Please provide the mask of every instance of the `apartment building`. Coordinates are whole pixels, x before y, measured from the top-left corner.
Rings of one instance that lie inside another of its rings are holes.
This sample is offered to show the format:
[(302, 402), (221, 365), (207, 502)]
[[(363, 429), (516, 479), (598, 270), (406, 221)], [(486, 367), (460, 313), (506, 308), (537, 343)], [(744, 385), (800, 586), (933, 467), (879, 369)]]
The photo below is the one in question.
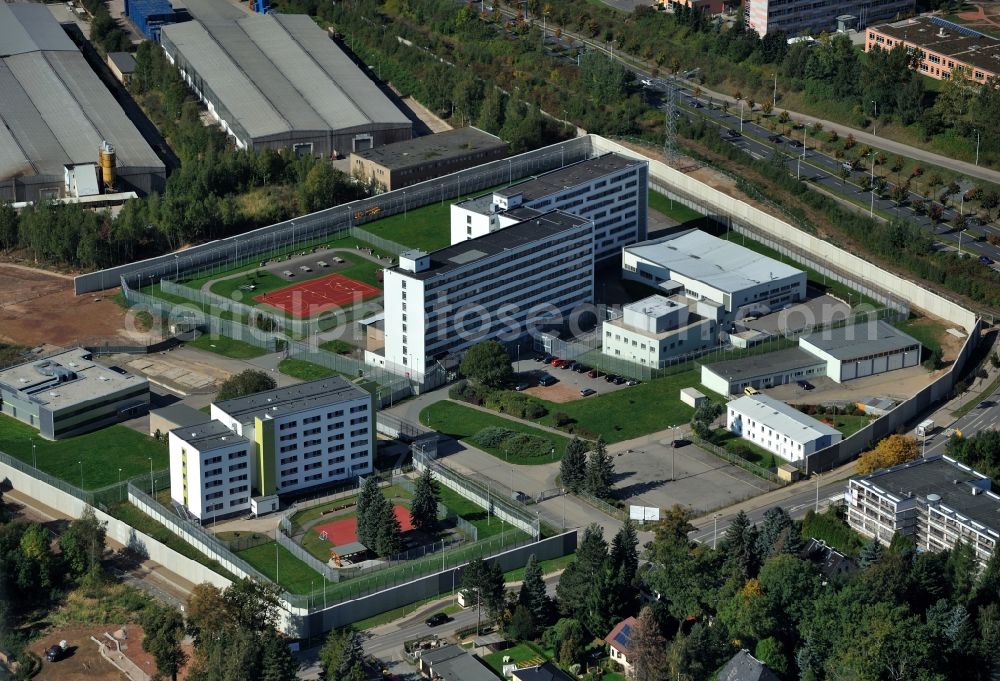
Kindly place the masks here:
[(623, 246), (647, 238), (647, 184), (648, 162), (613, 153), (609, 153), (554, 170), (494, 192), (453, 204), (451, 208), (451, 244), (456, 244), (504, 229), (525, 219), (524, 208), (539, 211), (562, 210), (594, 222), (594, 255), (596, 260), (616, 257)]
[(831, 32), (837, 30), (838, 18), (857, 20), (859, 26), (865, 26), (874, 21), (880, 21), (915, 12), (915, 0), (744, 0), (744, 17), (746, 26), (762, 36), (772, 32), (782, 31), (791, 36), (807, 33)]
[(848, 524), (857, 532), (887, 545), (896, 533), (912, 537), (920, 551), (939, 551), (953, 548), (960, 539), (974, 547), (978, 564), (984, 567), (995, 549), (1000, 531), (1000, 496), (992, 491), (990, 478), (944, 455), (936, 455), (877, 471), (865, 476), (850, 480), (846, 495)]
[(891, 50), (902, 44), (911, 54), (919, 51), (921, 59), (913, 66), (922, 74), (938, 80), (948, 79), (956, 69), (961, 69), (965, 78), (982, 84), (1000, 74), (1000, 40), (938, 17), (919, 16), (895, 22), (868, 27), (866, 34), (865, 52), (875, 49)]
[(255, 445), (250, 440), (234, 433), (220, 421), (209, 421), (195, 425), (177, 428), (169, 432), (171, 498), (187, 509), (189, 513), (201, 520), (243, 512), (249, 509), (252, 492), (251, 465)]
[(762, 394), (751, 396), (745, 396), (727, 403), (727, 430), (791, 462), (800, 461), (814, 452), (840, 442), (843, 436), (839, 431), (803, 413), (781, 401)]
[(374, 410), (372, 397), (368, 392), (338, 376), (277, 389), (212, 404), (211, 417), (233, 432), (254, 443), (255, 496), (292, 493), (344, 480), (372, 472), (375, 436)]
[(562, 211), (531, 212), (534, 216), (502, 229), (429, 253), (412, 251), (401, 254), (398, 266), (384, 270), (384, 348), (366, 350), (366, 362), (420, 381), (437, 359), (463, 350), (480, 341), (495, 338), (508, 342), (529, 334), (537, 324), (563, 322), (575, 308), (593, 303), (594, 253), (593, 221)]
[(673, 358), (717, 345), (717, 324), (715, 320), (702, 317), (690, 311), (688, 302), (670, 299), (659, 295), (654, 295), (623, 307), (622, 316), (603, 323), (602, 352), (607, 355), (621, 358), (640, 365), (662, 368)]

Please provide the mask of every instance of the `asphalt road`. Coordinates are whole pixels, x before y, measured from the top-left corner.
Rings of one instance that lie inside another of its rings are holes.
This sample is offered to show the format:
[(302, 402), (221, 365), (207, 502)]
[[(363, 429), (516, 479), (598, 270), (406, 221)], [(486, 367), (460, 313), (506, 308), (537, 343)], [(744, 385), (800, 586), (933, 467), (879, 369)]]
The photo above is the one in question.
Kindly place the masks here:
[[(989, 396), (984, 398), (977, 406), (947, 428), (958, 430), (962, 433), (964, 437), (969, 437), (982, 430), (995, 429), (1000, 429), (1000, 387)], [(940, 427), (930, 436), (926, 438), (923, 450), (925, 456), (944, 453), (945, 447), (949, 438), (945, 434), (945, 428)]]

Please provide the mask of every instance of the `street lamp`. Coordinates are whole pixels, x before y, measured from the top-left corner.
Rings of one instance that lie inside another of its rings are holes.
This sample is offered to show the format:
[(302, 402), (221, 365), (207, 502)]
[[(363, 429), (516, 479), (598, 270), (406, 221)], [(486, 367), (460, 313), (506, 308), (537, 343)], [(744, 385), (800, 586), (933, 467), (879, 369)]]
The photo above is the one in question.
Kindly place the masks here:
[(124, 499), (123, 498), (123, 490), (121, 486), (121, 478), (122, 468), (118, 468), (118, 481), (120, 493), (120, 500)]
[(743, 113), (744, 109), (744, 102), (741, 98), (740, 103), (740, 132), (742, 135), (743, 131), (744, 117)]
[(873, 137), (876, 133), (877, 119), (877, 101), (871, 100), (874, 106), (873, 123)]
[(976, 164), (978, 167), (979, 158), (980, 136), (980, 132), (977, 130), (975, 130), (977, 140), (976, 145), (975, 166)]
[(716, 513), (713, 518), (714, 523), (713, 532), (713, 538), (712, 547), (714, 551), (717, 545), (717, 541), (718, 531), (717, 527), (720, 514)]
[(84, 487), (83, 468), (83, 464), (82, 460), (78, 461), (78, 462), (80, 466), (80, 481), (81, 483), (80, 485), (81, 491)]
[(870, 218), (873, 218), (874, 203), (875, 195), (875, 166), (876, 154), (873, 149), (871, 153), (872, 159), (871, 182), (871, 195)]
[(772, 108), (776, 108), (776, 103), (777, 81), (777, 74), (775, 71), (774, 76), (774, 86), (773, 95)]
[(33, 467), (37, 469), (36, 448), (36, 446), (32, 437), (31, 441), (32, 453), (33, 463)]
[(154, 484), (153, 473), (153, 464), (152, 457), (147, 457), (150, 463), (150, 490), (151, 488), (150, 496), (155, 498)]

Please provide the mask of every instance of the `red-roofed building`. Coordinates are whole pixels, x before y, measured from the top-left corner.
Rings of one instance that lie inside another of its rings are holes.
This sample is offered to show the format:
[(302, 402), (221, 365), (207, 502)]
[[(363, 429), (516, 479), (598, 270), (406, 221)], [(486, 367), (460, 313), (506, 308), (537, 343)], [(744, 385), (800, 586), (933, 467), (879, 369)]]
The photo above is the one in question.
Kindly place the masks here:
[(622, 665), (627, 676), (631, 677), (632, 673), (632, 665), (628, 658), (632, 630), (637, 626), (637, 621), (635, 617), (628, 617), (617, 624), (608, 635), (603, 639), (609, 644), (609, 655), (612, 661)]

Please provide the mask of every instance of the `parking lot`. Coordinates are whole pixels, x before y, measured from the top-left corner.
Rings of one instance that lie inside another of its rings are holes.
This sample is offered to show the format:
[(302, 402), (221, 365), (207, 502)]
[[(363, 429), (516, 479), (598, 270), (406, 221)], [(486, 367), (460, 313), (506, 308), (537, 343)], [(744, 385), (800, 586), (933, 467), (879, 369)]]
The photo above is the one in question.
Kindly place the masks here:
[(809, 382), (815, 387), (811, 390), (805, 390), (796, 383), (782, 385), (766, 388), (762, 392), (791, 404), (810, 404), (855, 402), (867, 397), (888, 398), (902, 401), (909, 398), (928, 384), (933, 376), (923, 367), (919, 365), (889, 372), (838, 383), (827, 377), (810, 378)]
[[(514, 363), (514, 369), (517, 374), (517, 381), (531, 385), (525, 392), (555, 402), (565, 402), (575, 399), (586, 399), (581, 396), (580, 391), (588, 388), (594, 390), (597, 395), (629, 388), (624, 384), (617, 385), (606, 381), (606, 375), (602, 373), (597, 378), (591, 378), (587, 374), (560, 367), (554, 368), (532, 358), (522, 359)], [(539, 377), (546, 372), (559, 382), (549, 386), (542, 386), (538, 384)]]
[(697, 514), (705, 513), (774, 489), (776, 485), (728, 463), (691, 444), (675, 448), (670, 445), (674, 434), (660, 433), (639, 441), (633, 441), (628, 448), (617, 452), (614, 459), (617, 497), (630, 505), (640, 505), (665, 509), (677, 504), (690, 508)]

